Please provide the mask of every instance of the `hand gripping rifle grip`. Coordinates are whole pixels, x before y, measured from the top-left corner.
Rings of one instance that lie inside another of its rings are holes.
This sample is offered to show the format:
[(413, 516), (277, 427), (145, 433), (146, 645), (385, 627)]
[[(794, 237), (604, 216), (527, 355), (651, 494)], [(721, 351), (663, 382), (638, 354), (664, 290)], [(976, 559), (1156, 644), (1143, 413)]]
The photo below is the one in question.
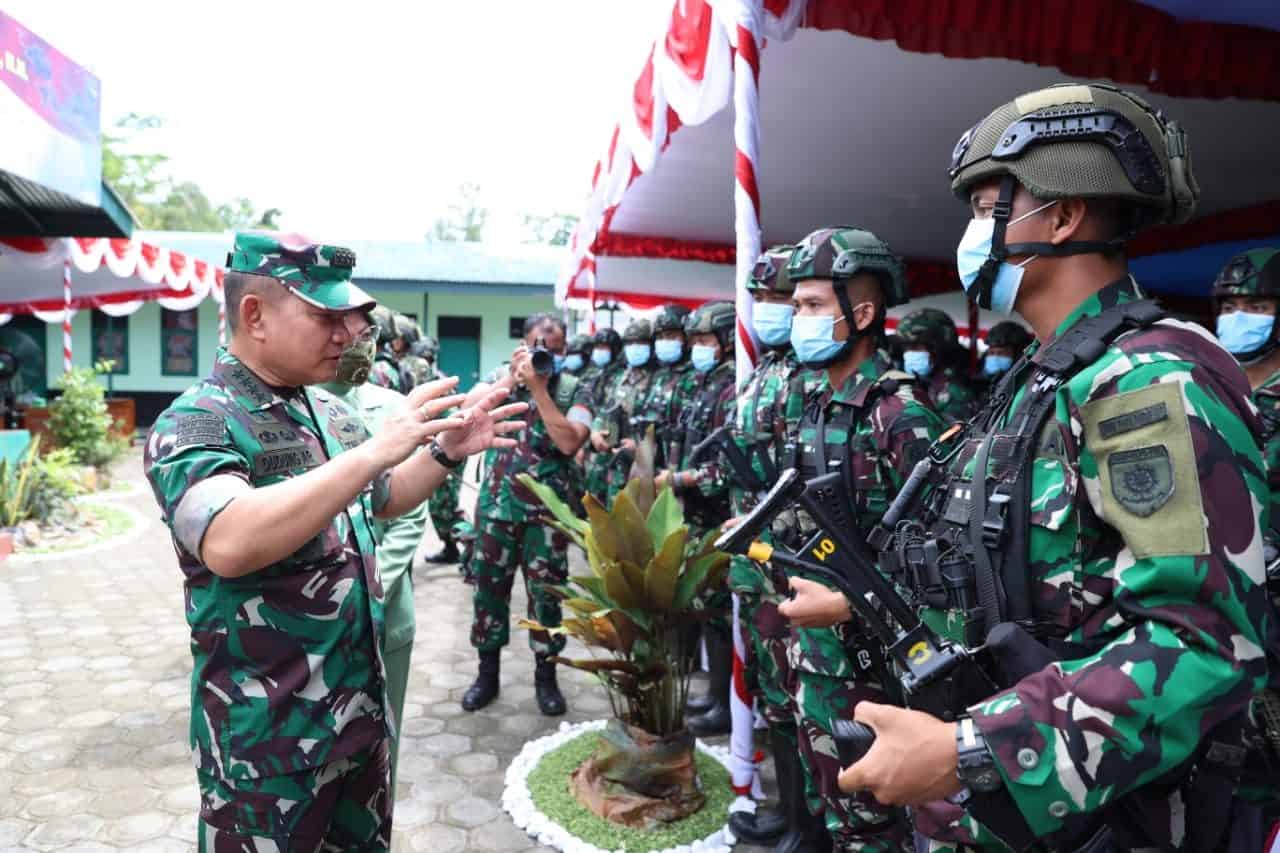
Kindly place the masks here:
[(840, 765), (844, 769), (860, 760), (870, 749), (874, 743), (876, 736), (873, 730), (864, 724), (852, 720), (836, 719), (833, 723), (833, 738), (836, 744)]

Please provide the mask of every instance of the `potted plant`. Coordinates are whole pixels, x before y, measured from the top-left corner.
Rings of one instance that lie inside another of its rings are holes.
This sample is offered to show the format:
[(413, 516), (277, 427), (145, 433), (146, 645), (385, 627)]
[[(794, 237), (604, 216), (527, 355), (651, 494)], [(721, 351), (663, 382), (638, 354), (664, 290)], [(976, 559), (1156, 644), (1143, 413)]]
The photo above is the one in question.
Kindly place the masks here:
[(698, 624), (710, 615), (702, 605), (705, 592), (723, 582), (730, 557), (713, 549), (716, 531), (692, 543), (681, 506), (669, 487), (654, 491), (652, 431), (638, 449), (632, 477), (607, 510), (590, 495), (582, 499), (588, 518), (581, 519), (551, 490), (523, 474), (521, 480), (541, 501), (552, 515), (546, 520), (584, 550), (592, 573), (573, 577), (555, 590), (569, 613), (561, 626), (550, 628), (522, 619), (524, 627), (572, 636), (603, 655), (585, 659), (556, 658), (558, 663), (595, 674), (608, 693), (613, 714), (593, 755), (573, 772), (570, 784), (576, 799), (595, 814), (625, 825), (650, 828), (686, 817), (700, 809), (705, 801), (694, 763), (695, 740), (685, 727), (684, 714)]

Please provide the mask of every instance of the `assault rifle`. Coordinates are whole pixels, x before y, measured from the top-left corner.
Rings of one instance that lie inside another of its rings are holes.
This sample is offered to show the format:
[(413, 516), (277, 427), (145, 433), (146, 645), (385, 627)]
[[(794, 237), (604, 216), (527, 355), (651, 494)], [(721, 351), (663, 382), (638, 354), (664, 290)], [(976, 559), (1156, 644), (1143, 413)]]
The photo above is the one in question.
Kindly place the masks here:
[[(690, 454), (691, 465), (701, 465), (717, 454), (725, 461), (737, 486), (758, 498), (768, 490), (769, 486), (777, 477), (777, 471), (768, 453), (760, 452), (762, 448), (753, 448), (750, 455), (742, 450), (734, 440), (731, 428), (726, 425), (716, 429), (694, 446)], [(760, 466), (764, 476), (758, 475), (752, 465), (753, 458)]]
[[(851, 503), (839, 471), (804, 482), (795, 469), (787, 469), (742, 522), (719, 537), (716, 549), (780, 566), (789, 574), (800, 575), (829, 585), (844, 595), (861, 623), (881, 645), (894, 666), (903, 704), (950, 722), (970, 707), (1054, 661), (1054, 655), (1016, 623), (995, 625), (982, 647), (971, 650), (941, 637), (919, 618), (915, 608), (878, 569), (871, 549), (857, 538), (852, 527), (839, 521)], [(756, 539), (776, 515), (793, 503), (806, 512), (819, 528), (798, 552), (791, 552)], [(875, 741), (873, 730), (852, 720), (837, 720), (834, 733), (843, 767), (859, 760)], [(921, 460), (880, 525), (892, 529), (908, 508), (910, 493), (916, 491), (928, 475), (928, 460)], [(1009, 809), (1016, 809), (1005, 794), (998, 803), (993, 795), (971, 793), (970, 802), (976, 816), (991, 815), (997, 825), (1009, 825)], [(1008, 839), (1014, 849), (1028, 849), (1021, 839)], [(979, 801), (991, 800), (989, 808), (983, 808)]]

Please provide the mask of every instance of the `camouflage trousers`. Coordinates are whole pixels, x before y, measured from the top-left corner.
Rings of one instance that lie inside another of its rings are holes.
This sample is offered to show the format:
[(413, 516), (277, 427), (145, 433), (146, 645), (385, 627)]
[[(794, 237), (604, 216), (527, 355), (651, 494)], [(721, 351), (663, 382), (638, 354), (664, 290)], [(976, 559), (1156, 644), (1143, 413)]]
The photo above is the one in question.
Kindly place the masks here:
[(250, 851), (279, 851), (283, 853), (313, 853), (317, 851), (389, 851), (392, 826), (392, 802), (389, 786), (389, 754), (387, 741), (382, 741), (352, 756), (299, 773), (231, 781), (198, 771), (201, 800), (198, 829), (200, 853), (246, 853)]
[(466, 519), (459, 506), (460, 494), (462, 486), (462, 475), (460, 471), (451, 471), (428, 500), (428, 511), (434, 528), (441, 541), (447, 545), (453, 537), (453, 527), (457, 523)]
[[(399, 726), (404, 725), (403, 712), (413, 646), (412, 641), (396, 649), (384, 650), (383, 657), (388, 700), (394, 712), (394, 718)], [(400, 736), (399, 731), (389, 744), (389, 761), (392, 802), (394, 798)]]
[(840, 792), (837, 781), (841, 768), (833, 736), (833, 720), (852, 719), (855, 705), (864, 699), (876, 702), (887, 701), (879, 689), (867, 683), (819, 674), (794, 667), (790, 675), (791, 693), (795, 701), (798, 748), (805, 774), (805, 793), (812, 813), (823, 817), (837, 849), (867, 853), (885, 853), (911, 850), (911, 839), (906, 827), (897, 820), (890, 809), (878, 803), (870, 793), (849, 796)]
[(772, 594), (762, 597), (740, 593), (740, 616), (746, 627), (747, 634), (746, 653), (747, 682), (757, 701), (757, 708), (770, 726), (793, 726), (796, 718), (794, 701), (787, 690), (789, 675), (788, 651), (790, 634), (788, 621), (778, 613), (778, 605), (784, 598)]
[[(583, 480), (585, 493), (591, 495), (603, 505), (607, 505), (608, 493), (610, 453), (599, 453), (589, 446), (585, 450)], [(574, 506), (575, 511), (581, 510), (580, 506)]]
[[(536, 521), (512, 522), (478, 519), (475, 541), (467, 573), (468, 582), (474, 586), (471, 644), (480, 651), (496, 651), (509, 643), (510, 597), (517, 569), (522, 571), (528, 602), (528, 617), (550, 628), (561, 625), (560, 601), (545, 586), (563, 583), (567, 578), (567, 537)], [(543, 632), (530, 631), (529, 644), (535, 653), (559, 654), (565, 646), (565, 637), (549, 637)]]

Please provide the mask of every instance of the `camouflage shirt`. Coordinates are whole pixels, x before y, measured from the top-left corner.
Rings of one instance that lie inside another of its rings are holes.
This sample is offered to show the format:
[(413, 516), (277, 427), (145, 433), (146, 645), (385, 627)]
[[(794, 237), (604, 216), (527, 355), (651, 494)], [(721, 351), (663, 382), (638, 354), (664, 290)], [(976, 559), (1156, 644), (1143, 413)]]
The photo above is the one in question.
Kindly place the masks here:
[[(735, 409), (734, 439), (739, 448), (750, 458), (756, 475), (762, 478), (767, 474), (756, 453), (757, 448), (776, 464), (781, 458), (786, 439), (786, 426), (781, 407), (781, 399), (787, 392), (789, 382), (798, 365), (793, 351), (788, 348), (783, 352), (768, 350), (737, 396), (739, 401)], [(756, 563), (744, 557), (735, 556), (731, 564), (728, 582), (734, 592), (761, 595), (774, 592), (773, 587)], [(748, 513), (755, 505), (757, 495), (731, 482), (729, 490), (732, 516)]]
[(655, 424), (655, 433), (658, 444), (657, 466), (675, 469), (682, 454), (680, 448), (684, 437), (680, 422), (680, 415), (691, 399), (698, 382), (698, 376), (688, 359), (673, 365), (661, 365), (654, 369), (652, 380), (645, 408), (645, 416)]
[(186, 391), (159, 416), (146, 441), (144, 468), (168, 527), (182, 572), (193, 659), (190, 739), (195, 766), (224, 780), (292, 773), (347, 757), (394, 732), (385, 701), (382, 656), (383, 592), (375, 564), (374, 511), (386, 503), (390, 473), (384, 473), (313, 539), (282, 561), (239, 578), (220, 578), (201, 562), (199, 552), (204, 533), (215, 516), (247, 487), (265, 487), (301, 475), (368, 438), (363, 421), (335, 397), (322, 389), (272, 389), (225, 349), (218, 349), (212, 374)]
[[(1268, 619), (1263, 581), (1262, 536), (1268, 513), (1267, 476), (1257, 444), (1261, 429), (1244, 376), (1232, 357), (1199, 327), (1170, 319), (1121, 336), (1097, 359), (1055, 390), (1056, 406), (1038, 441), (1032, 466), (1029, 560), (1034, 618), (1048, 633), (1082, 650), (969, 709), (1022, 815), (1038, 837), (1057, 831), (1074, 816), (1091, 812), (1133, 791), (1124, 811), (1142, 824), (1154, 848), (1175, 847), (1185, 813), (1181, 794), (1153, 781), (1181, 768), (1211, 727), (1243, 709), (1266, 679), (1261, 641)], [(1129, 278), (1112, 283), (1077, 307), (1055, 331), (1059, 337), (1078, 322), (1142, 294)], [(935, 837), (959, 842), (976, 833), (984, 848), (1003, 849), (969, 818), (947, 827), (957, 808), (940, 802), (924, 808)], [(970, 478), (978, 436), (973, 436), (951, 462), (951, 477)], [(926, 619), (943, 630), (960, 628), (959, 615), (925, 610)], [(1006, 424), (1027, 391), (1024, 383), (1000, 420)]]
[(403, 393), (403, 384), (397, 361), (388, 352), (379, 352), (370, 370), (368, 381), (376, 385)]
[(1268, 474), (1268, 484), (1270, 495), (1270, 524), (1267, 535), (1272, 546), (1280, 545), (1280, 460), (1280, 371), (1276, 371), (1252, 393), (1252, 399), (1258, 410), (1263, 429), (1263, 454)]
[(600, 407), (595, 413), (592, 430), (603, 434), (612, 446), (616, 447), (623, 438), (637, 439), (641, 437), (633, 434), (636, 419), (644, 417), (654, 371), (646, 366), (637, 368), (627, 367), (619, 375), (609, 392), (604, 394)]
[[(836, 421), (840, 408), (866, 409), (850, 431), (831, 425), (825, 431), (825, 457), (832, 468), (848, 465), (859, 538), (865, 538), (899, 490), (914, 466), (943, 429), (942, 421), (931, 406), (922, 384), (893, 369), (888, 355), (879, 350), (860, 364), (839, 389), (831, 387), (826, 369), (797, 372), (781, 404), (790, 443), (794, 446), (795, 457), (786, 463), (804, 471), (804, 452), (817, 453), (818, 432), (804, 416), (807, 407), (823, 410), (828, 422)], [(856, 669), (845, 650), (849, 633), (857, 629), (852, 622), (829, 629), (795, 629), (794, 668), (841, 678), (854, 678)], [(804, 513), (784, 514), (779, 517), (784, 527), (775, 526), (775, 537), (794, 544), (817, 529)]]
[(942, 418), (945, 424), (967, 421), (976, 411), (982, 398), (972, 385), (965, 381), (954, 368), (946, 368), (933, 374), (927, 381), (927, 389), (934, 408)]
[(720, 427), (734, 422), (736, 411), (735, 364), (730, 360), (725, 360), (706, 373), (695, 373), (691, 396), (681, 413), (680, 424), (683, 429), (679, 470), (692, 472), (697, 494), (687, 493), (686, 500), (692, 498), (702, 504), (713, 503), (720, 522), (727, 518), (729, 509), (728, 496), (729, 476), (718, 453), (696, 467), (690, 458), (693, 450), (699, 442)]
[[(422, 384), (435, 378), (435, 371), (431, 364), (424, 357), (407, 353), (400, 358), (399, 365), (402, 376), (407, 377), (414, 387)], [(404, 389), (405, 393), (413, 388)]]
[[(539, 516), (543, 511), (541, 501), (515, 479), (519, 474), (528, 473), (541, 484), (554, 488), (562, 500), (570, 500), (573, 493), (574, 457), (563, 454), (555, 444), (543, 420), (538, 414), (537, 405), (528, 389), (517, 385), (506, 402), (527, 402), (530, 406), (524, 417), (526, 428), (516, 436), (518, 444), (513, 448), (490, 448), (484, 456), (484, 478), (480, 491), (476, 513), (476, 518), (510, 522), (523, 522)], [(589, 398), (574, 375), (562, 373), (550, 378), (548, 390), (557, 407), (571, 420), (589, 425), (592, 417)], [(503, 365), (488, 376), (484, 382), (493, 384), (508, 374), (509, 367)]]

